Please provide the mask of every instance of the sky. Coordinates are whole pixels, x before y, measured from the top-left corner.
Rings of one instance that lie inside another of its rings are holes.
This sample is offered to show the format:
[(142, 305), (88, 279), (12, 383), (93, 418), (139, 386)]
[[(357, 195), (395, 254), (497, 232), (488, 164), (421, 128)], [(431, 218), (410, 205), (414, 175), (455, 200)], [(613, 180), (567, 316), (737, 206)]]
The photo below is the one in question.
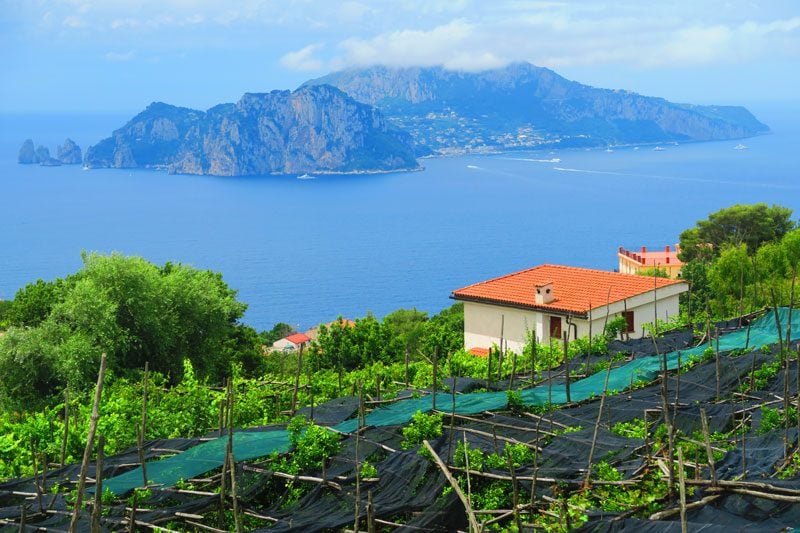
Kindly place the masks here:
[(581, 0), (559, 1), (496, 0), (222, 0), (0, 0), (0, 112), (63, 111), (139, 111), (154, 100), (199, 109), (237, 100), (243, 93), (295, 88), (304, 81), (339, 69), (375, 64), (398, 66), (432, 66), (471, 71), (498, 68), (516, 60), (550, 68), (570, 79), (598, 87), (624, 89), (677, 101), (704, 104), (781, 103), (800, 99), (800, 0), (661, 0)]

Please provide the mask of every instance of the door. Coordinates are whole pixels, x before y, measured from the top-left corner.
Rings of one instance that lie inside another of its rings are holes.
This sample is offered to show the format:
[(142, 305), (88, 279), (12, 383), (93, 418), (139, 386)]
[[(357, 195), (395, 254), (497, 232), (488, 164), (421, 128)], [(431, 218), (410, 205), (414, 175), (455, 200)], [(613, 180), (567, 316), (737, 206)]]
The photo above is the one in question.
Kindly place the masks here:
[(626, 322), (626, 333), (632, 333), (635, 331), (634, 312), (632, 311), (625, 311), (623, 314), (625, 318)]
[(550, 338), (560, 339), (562, 335), (562, 326), (561, 317), (557, 317), (551, 316), (550, 321), (549, 334)]

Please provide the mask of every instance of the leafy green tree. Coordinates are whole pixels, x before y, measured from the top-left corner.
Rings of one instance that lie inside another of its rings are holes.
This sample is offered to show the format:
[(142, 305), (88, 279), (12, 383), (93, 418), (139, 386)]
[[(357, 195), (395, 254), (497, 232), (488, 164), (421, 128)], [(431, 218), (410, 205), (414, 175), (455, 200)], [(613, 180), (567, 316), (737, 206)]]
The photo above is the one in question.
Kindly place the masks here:
[(652, 277), (667, 278), (671, 277), (665, 268), (653, 267), (648, 267), (650, 268), (641, 269), (635, 273), (638, 275)]
[(46, 405), (54, 391), (62, 389), (65, 383), (60, 377), (57, 369), (58, 363), (58, 348), (52, 338), (52, 333), (45, 328), (32, 328), (28, 329), (12, 328), (0, 338), (0, 387), (0, 404), (7, 409), (23, 411), (38, 409)]
[(788, 232), (797, 226), (791, 219), (792, 209), (775, 205), (769, 206), (764, 203), (757, 204), (739, 204), (714, 212), (705, 220), (698, 221), (695, 227), (686, 230), (680, 234), (681, 260), (686, 262), (698, 259), (709, 260), (717, 258), (725, 244), (736, 245), (745, 244), (752, 255), (762, 243), (778, 241)]
[(729, 316), (737, 312), (740, 315), (744, 314), (744, 304), (746, 296), (746, 288), (754, 282), (754, 275), (753, 264), (750, 258), (745, 244), (725, 246), (720, 255), (710, 266), (708, 270), (709, 285), (717, 303), (719, 316)]
[[(65, 280), (32, 284), (20, 291), (12, 307), (17, 313), (5, 339), (0, 344), (0, 367), (8, 370), (39, 368), (17, 382), (26, 384), (31, 395), (49, 396), (65, 385), (78, 389), (89, 386), (94, 380), (100, 355), (105, 352), (108, 356), (110, 372), (119, 375), (142, 368), (147, 361), (153, 370), (169, 376), (173, 383), (180, 381), (184, 368), (183, 359), (190, 360), (199, 376), (217, 381), (229, 373), (231, 362), (238, 362), (250, 370), (257, 370), (260, 344), (254, 331), (243, 329), (238, 322), (247, 307), (236, 300), (236, 292), (226, 285), (219, 274), (168, 262), (162, 269), (141, 258), (113, 254), (108, 256), (89, 254), (83, 256), (84, 266), (80, 271)], [(6, 403), (26, 396), (17, 384), (3, 378), (0, 382), (0, 392)]]
[(9, 324), (9, 314), (13, 304), (13, 300), (0, 300), (0, 330), (7, 328)]
[(69, 285), (75, 282), (75, 277), (48, 282), (40, 279), (27, 285), (19, 290), (12, 301), (7, 316), (8, 321), (10, 326), (26, 326), (30, 327), (37, 326), (46, 319), (53, 307), (59, 300)]
[(269, 348), (274, 342), (294, 333), (294, 328), (286, 323), (280, 322), (275, 324), (271, 330), (259, 333), (262, 343)]
[(424, 335), (422, 341), (423, 350), (428, 354), (432, 354), (435, 346), (439, 346), (443, 355), (454, 353), (464, 347), (464, 314), (463, 303), (459, 302), (433, 316), (430, 321), (426, 324)]
[(421, 340), (425, 332), (425, 325), (428, 321), (427, 313), (415, 309), (399, 309), (385, 316), (382, 322), (382, 326), (388, 339), (389, 344), (386, 348), (390, 360), (404, 361), (406, 352), (413, 356), (419, 350)]

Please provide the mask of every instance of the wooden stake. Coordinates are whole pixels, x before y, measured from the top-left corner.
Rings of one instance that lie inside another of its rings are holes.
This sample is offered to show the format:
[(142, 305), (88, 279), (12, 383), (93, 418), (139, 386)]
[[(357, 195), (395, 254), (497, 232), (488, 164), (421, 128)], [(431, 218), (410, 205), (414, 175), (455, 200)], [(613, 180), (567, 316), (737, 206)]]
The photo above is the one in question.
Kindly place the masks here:
[(61, 449), (60, 460), (60, 467), (63, 468), (65, 464), (66, 449), (67, 445), (69, 429), (69, 395), (68, 388), (65, 388), (64, 395), (65, 395), (64, 408), (64, 430)]
[(598, 433), (604, 405), (607, 393), (607, 389), (610, 376), (612, 362), (609, 357), (609, 365), (605, 379), (603, 392), (601, 398), (597, 417), (594, 429), (592, 441), (590, 449), (586, 474), (584, 480), (584, 487), (588, 488), (590, 485), (590, 479), (593, 459)]
[(465, 470), (467, 489), (467, 501), (471, 506), (471, 491), (470, 468), (468, 448), (468, 442), (466, 438), (466, 432), (462, 432), (463, 444), (464, 444), (465, 466)]
[(236, 479), (236, 469), (234, 457), (232, 451), (228, 451), (228, 460), (230, 475), (230, 480), (232, 504), (236, 533), (241, 533), (242, 531), (241, 520), (239, 512)]
[(138, 493), (134, 490), (132, 501), (131, 511), (128, 526), (128, 533), (134, 533), (136, 530), (136, 513), (138, 502)]
[(367, 514), (367, 533), (375, 533), (375, 525), (374, 508), (372, 492), (371, 490), (368, 491)]
[(672, 423), (669, 411), (668, 400), (668, 387), (667, 360), (665, 352), (662, 359), (662, 366), (663, 370), (661, 390), (662, 410), (665, 425), (667, 429), (668, 445), (668, 456), (667, 460), (668, 474), (668, 490), (670, 499), (674, 499), (674, 482), (673, 457), (674, 448), (673, 447), (674, 440), (672, 427)]
[(291, 411), (292, 417), (296, 413), (298, 392), (300, 381), (301, 374), (302, 370), (302, 365), (304, 344), (300, 344), (299, 351), (297, 368), (292, 398)]
[(570, 384), (570, 371), (568, 351), (569, 335), (568, 331), (563, 333), (564, 364), (565, 370), (566, 379), (565, 383), (566, 401), (568, 404), (571, 403)]
[(713, 487), (717, 486), (717, 480), (714, 456), (711, 446), (707, 415), (705, 409), (700, 409), (702, 427), (710, 472)]
[(435, 412), (436, 408), (436, 397), (438, 377), (438, 368), (439, 346), (437, 345), (434, 350), (432, 365), (432, 380), (433, 378), (432, 389), (433, 392), (432, 397), (432, 408)]
[(94, 444), (94, 440), (99, 416), (99, 406), (102, 393), (103, 383), (107, 360), (105, 352), (101, 357), (100, 367), (97, 381), (87, 440), (80, 472), (78, 488), (73, 512), (69, 527), (69, 532), (74, 533), (77, 531), (78, 519), (83, 500), (83, 493), (84, 493), (89, 462)]
[(457, 481), (452, 475), (447, 467), (431, 446), (427, 440), (423, 440), (423, 444), (430, 454), (454, 490), (464, 506), (467, 513), (468, 520), (470, 527), (470, 531), (477, 533), (481, 531), (473, 510), (470, 503), (463, 493)]
[(719, 401), (720, 392), (719, 379), (720, 372), (719, 353), (719, 329), (715, 329), (714, 332), (717, 342), (717, 348), (714, 352), (714, 363), (717, 376), (717, 401)]
[(146, 439), (147, 417), (148, 392), (149, 382), (149, 362), (145, 362), (145, 366), (143, 382), (143, 399), (141, 421), (142, 430), (142, 434), (143, 440)]
[(100, 529), (100, 519), (102, 512), (102, 498), (103, 488), (102, 484), (103, 478), (103, 471), (104, 451), (105, 439), (102, 433), (98, 438), (98, 446), (96, 462), (95, 476), (96, 480), (95, 485), (94, 503), (92, 515), (92, 522), (91, 529), (92, 533), (99, 533)]
[[(355, 533), (359, 533), (360, 513), (360, 500), (361, 496), (360, 489), (360, 485), (361, 471), (359, 461), (359, 450), (360, 434), (362, 426), (363, 414), (363, 390), (360, 380), (357, 384), (359, 392), (359, 410), (357, 430), (355, 436), (356, 440), (355, 444), (354, 459), (356, 478), (355, 500), (354, 517), (354, 526), (353, 528)], [(434, 396), (435, 394), (435, 387), (434, 389)]]
[(30, 441), (33, 476), (34, 485), (38, 502), (39, 512), (41, 513), (43, 509), (42, 500), (42, 487), (39, 482), (38, 475), (38, 467), (36, 459), (36, 449), (33, 440)]
[(686, 495), (685, 484), (684, 461), (682, 448), (678, 446), (678, 470), (679, 478), (680, 510), (681, 531), (684, 533), (688, 533), (686, 513)]
[(512, 499), (514, 520), (517, 527), (517, 531), (522, 531), (521, 521), (519, 511), (519, 492), (518, 481), (516, 475), (515, 467), (513, 463), (512, 457), (507, 448), (506, 449), (506, 457), (508, 466), (512, 480)]
[(512, 367), (508, 390), (512, 390), (514, 386), (514, 377), (516, 372), (517, 360), (517, 356), (516, 352), (512, 352)]

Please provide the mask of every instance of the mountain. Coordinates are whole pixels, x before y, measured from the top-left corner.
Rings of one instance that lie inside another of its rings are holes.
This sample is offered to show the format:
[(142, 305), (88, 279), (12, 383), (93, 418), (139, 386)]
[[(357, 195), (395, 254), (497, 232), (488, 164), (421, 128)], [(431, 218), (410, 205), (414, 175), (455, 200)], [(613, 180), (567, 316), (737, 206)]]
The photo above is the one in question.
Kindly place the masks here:
[(379, 111), (372, 106), (358, 102), (339, 90), (329, 86), (309, 86), (293, 91), (277, 91), (257, 94), (247, 93), (235, 104), (220, 104), (204, 112), (160, 103), (153, 103), (106, 139), (87, 149), (85, 163), (91, 167), (133, 168), (138, 167), (163, 168), (173, 173), (231, 176), (279, 173), (371, 172), (417, 169), (413, 145), (409, 135), (390, 126)]
[(504, 68), (473, 73), (446, 70), (440, 67), (424, 68), (394, 68), (378, 66), (345, 70), (306, 82), (303, 86), (330, 85), (337, 87), (359, 101), (377, 106), (392, 123), (409, 131), (420, 149), (443, 153), (450, 151), (526, 148), (546, 145), (567, 146), (600, 146), (631, 143), (652, 143), (668, 141), (703, 141), (741, 138), (768, 132), (768, 128), (743, 107), (676, 104), (661, 98), (643, 96), (629, 91), (600, 89), (571, 81), (548, 69), (525, 63), (513, 63)]

